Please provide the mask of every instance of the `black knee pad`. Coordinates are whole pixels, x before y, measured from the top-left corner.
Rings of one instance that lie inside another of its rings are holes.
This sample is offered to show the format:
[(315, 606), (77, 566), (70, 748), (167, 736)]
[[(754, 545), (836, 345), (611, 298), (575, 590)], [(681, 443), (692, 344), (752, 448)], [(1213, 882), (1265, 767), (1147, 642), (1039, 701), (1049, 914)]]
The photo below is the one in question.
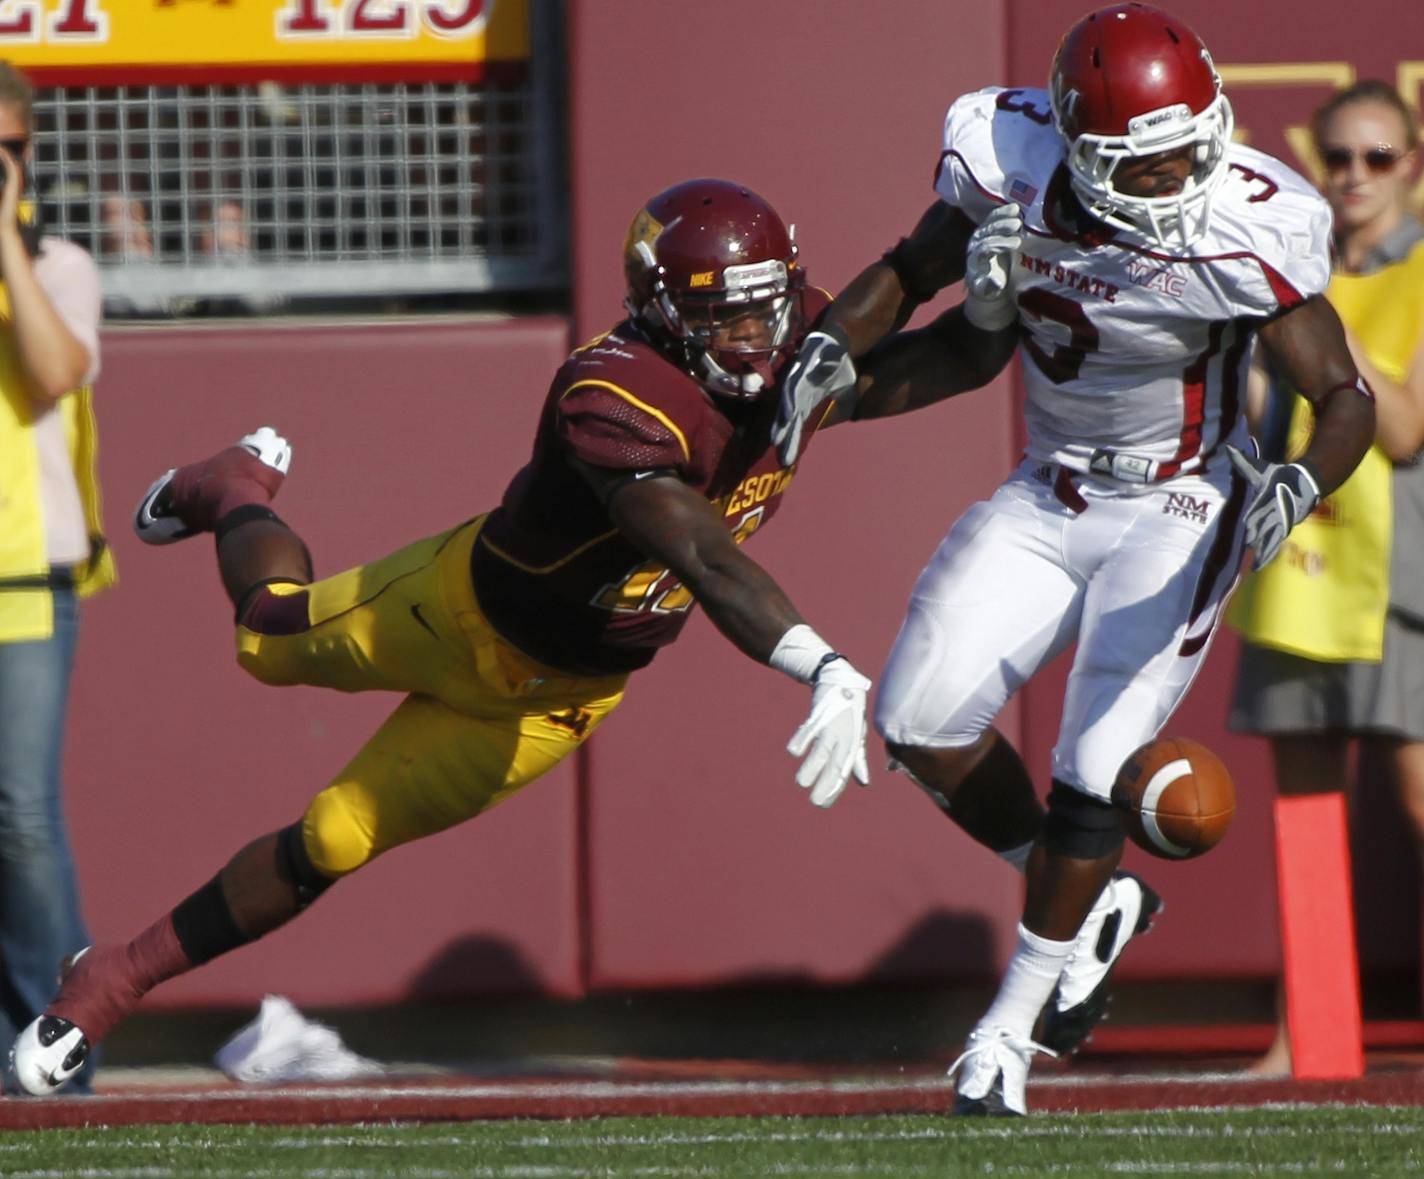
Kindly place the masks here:
[(312, 863), (304, 844), (301, 821), (279, 831), (277, 845), (277, 866), (279, 874), (296, 889), (299, 906), (304, 909), (333, 884), (334, 880), (321, 874)]
[(1109, 804), (1055, 779), (1049, 792), (1047, 813), (1043, 832), (1045, 845), (1050, 852), (1077, 859), (1099, 859), (1119, 851), (1125, 840), (1124, 818), (1121, 811)]

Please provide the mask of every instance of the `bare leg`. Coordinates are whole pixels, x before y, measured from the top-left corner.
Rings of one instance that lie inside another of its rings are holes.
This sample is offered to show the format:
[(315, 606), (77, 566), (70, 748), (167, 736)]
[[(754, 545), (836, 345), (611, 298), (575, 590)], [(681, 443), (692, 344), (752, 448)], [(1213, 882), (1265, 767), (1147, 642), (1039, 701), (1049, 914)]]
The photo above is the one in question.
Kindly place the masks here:
[(1121, 857), (1121, 848), (1097, 859), (1076, 859), (1050, 852), (1039, 840), (1045, 813), (1022, 762), (1001, 735), (990, 729), (972, 745), (954, 748), (925, 748), (891, 744), (888, 751), (972, 838), (999, 853), (1033, 843), (1026, 867), (1029, 887), (1023, 921), (1031, 932), (1052, 940), (1072, 940), (1112, 875)]
[(1391, 741), (1391, 759), (1401, 804), (1412, 826), (1417, 842), (1424, 848), (1424, 742), (1404, 741)]
[(1074, 858), (1048, 849), (1040, 838), (1029, 858), (1027, 872), (1028, 885), (1023, 916), (1023, 925), (1038, 936), (1055, 941), (1069, 941), (1075, 939), (1086, 917), (1111, 879), (1121, 858), (1121, 844), (1109, 854), (1094, 858)]
[(312, 562), (307, 548), (299, 536), (276, 518), (254, 518), (220, 533), (217, 545), (219, 571), (225, 591), (235, 607), (240, 607), (254, 588), (271, 581), (285, 581), (305, 585), (313, 580)]
[(1288, 1030), (1285, 1019), (1285, 1000), (1283, 983), (1278, 978), (1275, 989), (1275, 1003), (1276, 1017), (1272, 1041), (1264, 1055), (1251, 1063), (1246, 1070), (1250, 1073), (1261, 1076), (1289, 1076), (1292, 1070), (1292, 1056)]
[(258, 838), (234, 855), (218, 876), (223, 897), (236, 925), (250, 940), (254, 940), (282, 926), (301, 911), (302, 905), (296, 883), (280, 870), (279, 840), (282, 832), (274, 832)]
[(1400, 740), (1391, 742), (1391, 759), (1398, 796), (1414, 832), (1416, 853), (1421, 871), (1420, 886), (1424, 889), (1424, 742)]

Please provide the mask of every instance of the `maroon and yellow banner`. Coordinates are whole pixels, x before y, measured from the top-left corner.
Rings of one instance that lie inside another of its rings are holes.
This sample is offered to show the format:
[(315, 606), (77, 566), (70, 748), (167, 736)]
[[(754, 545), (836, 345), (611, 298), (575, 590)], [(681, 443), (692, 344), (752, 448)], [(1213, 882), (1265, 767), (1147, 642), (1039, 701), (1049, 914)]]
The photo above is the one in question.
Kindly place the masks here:
[(245, 76), (368, 76), (377, 80), (439, 76), (479, 76), (488, 65), (525, 63), (531, 53), (527, 0), (0, 0), (0, 53), (43, 83), (68, 84), (208, 79), (218, 81)]

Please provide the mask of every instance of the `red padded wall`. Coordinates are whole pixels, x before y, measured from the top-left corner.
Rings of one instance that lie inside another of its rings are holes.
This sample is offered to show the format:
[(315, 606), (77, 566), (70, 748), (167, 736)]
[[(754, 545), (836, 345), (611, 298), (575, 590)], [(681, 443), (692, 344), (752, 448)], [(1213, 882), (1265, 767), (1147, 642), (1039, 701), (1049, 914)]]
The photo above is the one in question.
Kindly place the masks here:
[[(548, 377), (567, 349), (564, 322), (541, 320), (107, 331), (98, 400), (108, 526), (121, 569), (119, 586), (91, 603), (84, 615), (69, 742), (69, 798), (85, 903), (96, 936), (126, 937), (206, 879), (245, 841), (299, 818), (305, 804), (393, 707), (397, 697), (267, 688), (245, 677), (233, 661), (231, 619), (207, 537), (160, 549), (141, 545), (129, 529), (128, 514), (148, 482), (167, 467), (203, 456), (267, 421), (293, 439), (295, 462), (276, 505), (313, 549), (319, 573), (337, 571), (485, 510), (527, 453)], [(568, 766), (472, 826), (399, 850), (334, 889), (295, 925), (156, 991), (153, 1003), (254, 1002), (268, 989), (303, 1003), (379, 1002), (414, 996), (538, 989), (569, 995), (579, 988), (573, 768)]]

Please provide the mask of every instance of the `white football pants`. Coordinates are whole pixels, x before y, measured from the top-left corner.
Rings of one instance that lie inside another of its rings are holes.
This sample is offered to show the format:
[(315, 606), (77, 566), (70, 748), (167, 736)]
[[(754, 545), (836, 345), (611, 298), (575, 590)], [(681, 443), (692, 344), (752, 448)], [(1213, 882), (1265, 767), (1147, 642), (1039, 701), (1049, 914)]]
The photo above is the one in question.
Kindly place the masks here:
[(874, 723), (886, 741), (912, 746), (957, 747), (971, 744), (990, 726), (1009, 697), (1049, 661), (1077, 641), (1052, 762), (1053, 777), (1104, 800), (1126, 756), (1157, 734), (1185, 694), (1203, 661), (1221, 609), (1237, 578), (1243, 547), (1244, 484), (1233, 478), (1225, 453), (1218, 453), (1207, 472), (1181, 476), (1151, 487), (1126, 489), (1035, 461), (1025, 461), (988, 501), (975, 504), (955, 523), (920, 576), (880, 684)]

